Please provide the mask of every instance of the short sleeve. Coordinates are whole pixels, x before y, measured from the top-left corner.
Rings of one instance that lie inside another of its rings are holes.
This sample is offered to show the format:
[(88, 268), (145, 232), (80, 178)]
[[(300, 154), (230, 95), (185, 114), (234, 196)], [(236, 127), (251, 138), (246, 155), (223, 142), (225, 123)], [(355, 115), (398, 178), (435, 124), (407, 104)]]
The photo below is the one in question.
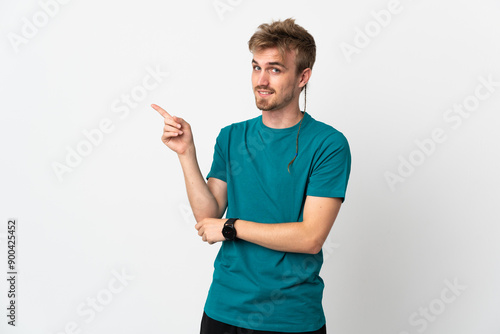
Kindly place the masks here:
[(317, 153), (313, 165), (307, 188), (306, 194), (311, 196), (326, 197), (336, 197), (341, 198), (344, 202), (351, 166), (351, 157), (349, 145), (347, 140), (343, 134), (339, 132), (335, 132), (328, 136), (324, 141)]
[(225, 133), (223, 133), (224, 129), (222, 129), (217, 137), (216, 142), (214, 149), (213, 159), (210, 171), (206, 177), (207, 181), (210, 177), (213, 177), (219, 179), (227, 183), (226, 155), (228, 143), (226, 138)]

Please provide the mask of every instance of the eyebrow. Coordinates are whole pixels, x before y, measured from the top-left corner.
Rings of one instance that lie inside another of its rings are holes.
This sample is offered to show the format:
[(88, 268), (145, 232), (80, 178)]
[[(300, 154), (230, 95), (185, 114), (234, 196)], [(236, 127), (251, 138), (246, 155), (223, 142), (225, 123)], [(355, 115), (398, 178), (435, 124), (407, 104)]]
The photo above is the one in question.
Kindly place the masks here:
[[(284, 66), (285, 65), (279, 62), (270, 62), (266, 64), (269, 64), (267, 65), (274, 66), (279, 66), (285, 69), (288, 69)], [(252, 58), (252, 63), (258, 65), (259, 65), (258, 62), (253, 59)]]

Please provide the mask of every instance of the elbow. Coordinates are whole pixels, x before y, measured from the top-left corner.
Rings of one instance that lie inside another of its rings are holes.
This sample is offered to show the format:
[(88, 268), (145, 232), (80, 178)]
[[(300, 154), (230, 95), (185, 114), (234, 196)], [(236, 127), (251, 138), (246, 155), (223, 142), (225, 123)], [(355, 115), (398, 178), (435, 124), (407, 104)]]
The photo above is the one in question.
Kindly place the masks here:
[(319, 253), (321, 251), (322, 247), (320, 246), (317, 246), (310, 248), (309, 252), (306, 253), (308, 254), (315, 255)]
[(220, 204), (214, 204), (216, 205), (211, 205), (205, 206), (198, 208), (193, 208), (192, 206), (192, 210), (193, 216), (196, 222), (199, 223), (203, 220), (208, 218), (212, 218), (221, 219), (224, 214), (226, 210), (226, 206), (222, 207), (218, 205)]
[(313, 255), (318, 254), (321, 250), (324, 242), (316, 238), (312, 238), (307, 244), (306, 242), (306, 248), (304, 253)]

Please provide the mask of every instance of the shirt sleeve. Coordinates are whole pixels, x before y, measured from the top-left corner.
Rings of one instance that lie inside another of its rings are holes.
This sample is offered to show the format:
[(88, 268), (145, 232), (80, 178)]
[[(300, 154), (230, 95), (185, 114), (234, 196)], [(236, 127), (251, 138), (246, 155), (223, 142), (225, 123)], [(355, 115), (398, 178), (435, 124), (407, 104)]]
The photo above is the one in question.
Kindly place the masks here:
[(326, 197), (336, 197), (341, 198), (344, 202), (351, 166), (351, 157), (349, 145), (347, 140), (343, 134), (339, 132), (335, 132), (326, 138), (321, 147), (314, 162), (307, 189), (306, 194), (311, 196)]
[(227, 182), (226, 153), (228, 143), (225, 136), (224, 129), (222, 129), (217, 137), (216, 142), (214, 149), (213, 159), (210, 171), (206, 177), (207, 181), (211, 177), (219, 179), (225, 182)]

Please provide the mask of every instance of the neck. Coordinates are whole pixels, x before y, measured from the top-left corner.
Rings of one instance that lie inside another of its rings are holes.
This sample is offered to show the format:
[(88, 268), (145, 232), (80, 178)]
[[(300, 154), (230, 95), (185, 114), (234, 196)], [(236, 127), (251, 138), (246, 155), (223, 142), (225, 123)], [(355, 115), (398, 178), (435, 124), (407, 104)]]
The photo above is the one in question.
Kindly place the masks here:
[(293, 126), (300, 122), (303, 116), (298, 104), (293, 108), (276, 110), (266, 111), (262, 110), (262, 121), (267, 127), (279, 129), (288, 128)]

